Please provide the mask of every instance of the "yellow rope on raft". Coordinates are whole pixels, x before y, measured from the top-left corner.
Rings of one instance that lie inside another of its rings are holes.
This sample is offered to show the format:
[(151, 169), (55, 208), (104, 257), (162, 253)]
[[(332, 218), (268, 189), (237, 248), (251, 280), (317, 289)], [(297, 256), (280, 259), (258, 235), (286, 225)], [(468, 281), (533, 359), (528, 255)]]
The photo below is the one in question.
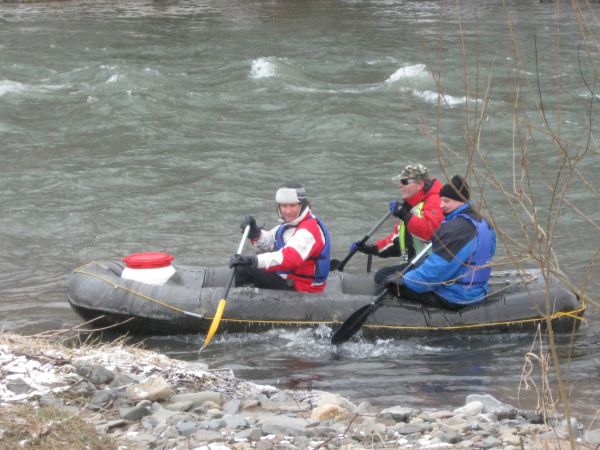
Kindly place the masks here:
[[(148, 296), (144, 294), (114, 282), (100, 275), (85, 271), (81, 267), (74, 270), (74, 272), (80, 273), (97, 278), (113, 286), (113, 287), (122, 289), (127, 292), (142, 298), (158, 304), (174, 311), (185, 314), (189, 314), (188, 311), (179, 308)], [(94, 262), (102, 267), (106, 267), (96, 262)]]
[[(543, 321), (548, 319), (553, 320), (563, 317), (569, 317), (582, 321), (587, 320), (578, 314), (582, 312), (587, 308), (583, 305), (576, 309), (571, 311), (563, 311), (554, 313), (549, 316), (540, 316), (533, 318), (510, 321), (491, 322), (463, 325), (433, 326), (382, 325), (365, 324), (364, 327), (372, 329), (411, 330), (461, 330), (505, 326)], [(329, 325), (333, 323), (341, 323), (333, 321), (299, 321), (264, 319), (245, 319), (229, 318), (223, 317), (222, 321), (230, 323), (251, 324), (288, 325), (309, 325), (313, 326), (320, 325)], [(130, 293), (162, 305), (179, 312), (184, 311), (173, 306), (147, 296), (146, 295), (114, 282), (100, 275), (84, 271), (81, 267), (73, 271), (95, 277), (112, 285), (117, 288), (120, 288)], [(209, 321), (212, 317), (208, 316), (203, 317)], [(103, 267), (100, 263), (95, 263)]]

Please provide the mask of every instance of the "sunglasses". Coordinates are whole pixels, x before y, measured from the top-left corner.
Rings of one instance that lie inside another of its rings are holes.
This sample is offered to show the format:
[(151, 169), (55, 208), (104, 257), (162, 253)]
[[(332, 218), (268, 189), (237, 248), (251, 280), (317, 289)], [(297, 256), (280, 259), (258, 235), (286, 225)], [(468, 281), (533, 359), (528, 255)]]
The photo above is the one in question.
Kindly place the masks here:
[(414, 182), (415, 180), (407, 178), (403, 178), (399, 180), (401, 184), (405, 186), (409, 184), (410, 183)]

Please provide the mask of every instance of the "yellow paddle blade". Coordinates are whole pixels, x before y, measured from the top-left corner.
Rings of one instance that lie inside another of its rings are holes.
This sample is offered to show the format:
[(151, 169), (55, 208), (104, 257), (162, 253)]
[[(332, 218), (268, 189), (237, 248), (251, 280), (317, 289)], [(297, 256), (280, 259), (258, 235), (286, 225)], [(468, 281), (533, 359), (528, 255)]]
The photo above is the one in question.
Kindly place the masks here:
[(223, 297), (219, 302), (214, 316), (208, 332), (205, 339), (203, 346), (201, 349), (202, 351), (209, 344), (217, 330), (223, 314), (226, 305), (226, 301)]

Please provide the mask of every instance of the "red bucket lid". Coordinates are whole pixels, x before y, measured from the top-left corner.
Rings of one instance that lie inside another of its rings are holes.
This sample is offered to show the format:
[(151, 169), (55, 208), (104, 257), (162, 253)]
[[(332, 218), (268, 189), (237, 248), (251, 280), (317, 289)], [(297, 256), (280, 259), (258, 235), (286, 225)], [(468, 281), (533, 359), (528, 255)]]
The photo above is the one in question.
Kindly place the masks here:
[(142, 253), (138, 253), (129, 255), (123, 258), (123, 261), (128, 268), (136, 269), (155, 268), (160, 268), (169, 266), (174, 258), (173, 256), (167, 253), (155, 252), (146, 252)]

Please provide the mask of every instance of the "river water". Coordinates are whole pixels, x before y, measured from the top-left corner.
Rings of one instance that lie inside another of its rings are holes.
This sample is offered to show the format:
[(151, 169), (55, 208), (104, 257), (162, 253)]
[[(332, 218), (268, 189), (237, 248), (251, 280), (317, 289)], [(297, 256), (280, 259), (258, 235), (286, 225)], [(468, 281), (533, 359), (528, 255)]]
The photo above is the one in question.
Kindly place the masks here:
[[(469, 179), (482, 193), (506, 241), (521, 229), (492, 177), (512, 191), (513, 170), (519, 185), (521, 162), (528, 162), (536, 212), (543, 217), (550, 209), (553, 183), (560, 172), (562, 182), (567, 172), (547, 130), (563, 138), (575, 168), (552, 242), (562, 269), (572, 281), (594, 299), (600, 287), (597, 268), (591, 265), (600, 246), (598, 201), (600, 158), (593, 138), (587, 151), (590, 121), (593, 130), (599, 103), (589, 104), (595, 78), (591, 62), (599, 63), (597, 48), (588, 54), (580, 30), (597, 35), (600, 5), (579, 15), (568, 5), (527, 2), (456, 2), (369, 0), (282, 1), (142, 0), (138, 1), (82, 1), (33, 4), (0, 3), (0, 131), (2, 155), (0, 185), (0, 305), (4, 331), (31, 333), (74, 326), (81, 322), (69, 308), (64, 295), (71, 270), (91, 260), (115, 259), (136, 251), (169, 251), (183, 264), (223, 265), (239, 243), (239, 219), (250, 212), (267, 225), (275, 224), (274, 191), (283, 180), (304, 181), (317, 213), (327, 222), (333, 237), (333, 255), (342, 258), (350, 242), (363, 236), (383, 214), (398, 189), (390, 180), (407, 161), (423, 162), (438, 177), (466, 172), (468, 150), (464, 135), (481, 123), (481, 152), (471, 159), (479, 174)], [(328, 329), (309, 331), (276, 331), (258, 335), (218, 336), (205, 352), (197, 354), (202, 336), (151, 338), (146, 344), (177, 358), (206, 361), (212, 367), (231, 367), (239, 377), (279, 386), (326, 389), (383, 406), (396, 404), (445, 407), (460, 405), (468, 393), (488, 392), (507, 402), (535, 408), (535, 390), (520, 384), (525, 355), (535, 343), (533, 334), (415, 338), (353, 343), (336, 349), (328, 344)], [(596, 413), (600, 383), (600, 336), (596, 305), (589, 304), (585, 322), (574, 338), (560, 338), (560, 352), (574, 411), (587, 418)], [(357, 254), (346, 270), (364, 270), (365, 258)], [(549, 128), (545, 128), (539, 105), (544, 108)], [(507, 252), (501, 243), (498, 257)]]

